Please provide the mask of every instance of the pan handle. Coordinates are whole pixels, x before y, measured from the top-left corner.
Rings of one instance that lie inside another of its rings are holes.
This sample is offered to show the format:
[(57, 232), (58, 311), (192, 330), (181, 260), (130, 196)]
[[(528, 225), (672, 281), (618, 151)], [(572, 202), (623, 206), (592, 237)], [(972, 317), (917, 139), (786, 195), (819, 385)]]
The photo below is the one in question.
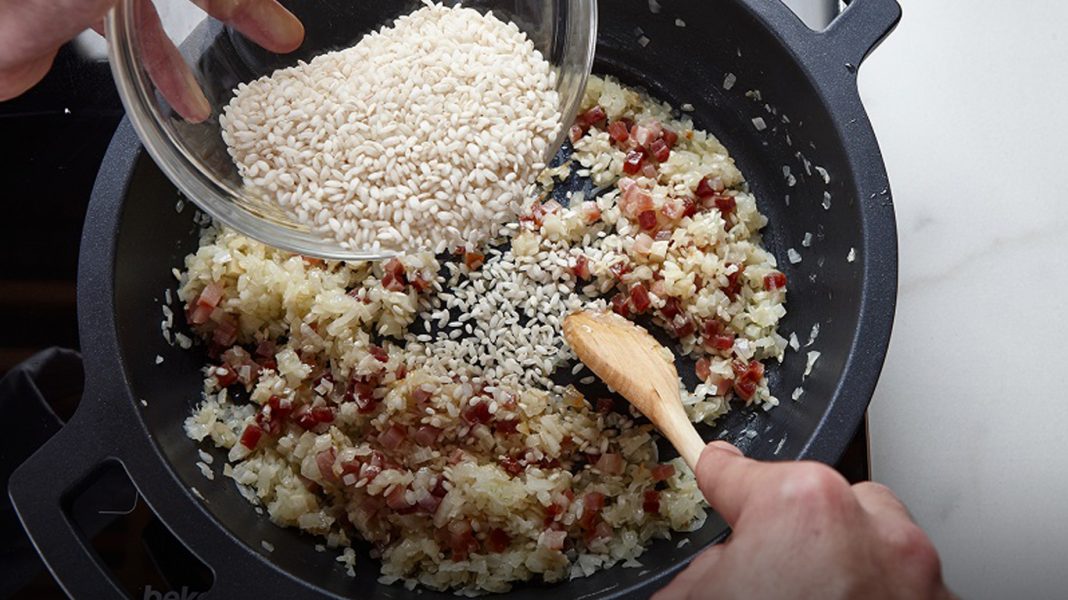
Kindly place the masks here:
[(93, 476), (109, 461), (121, 462), (101, 449), (97, 435), (87, 429), (86, 412), (83, 408), (75, 414), (74, 418), (14, 472), (9, 479), (9, 495), (25, 530), (54, 577), (68, 595), (78, 594), (87, 598), (127, 598), (125, 592), (111, 576), (108, 568), (99, 561), (96, 553), (68, 516), (67, 506), (71, 497), (92, 480)]
[(842, 60), (847, 68), (856, 69), (863, 61), (889, 34), (898, 24), (902, 16), (902, 10), (897, 0), (852, 0), (833, 22), (820, 35), (828, 52)]

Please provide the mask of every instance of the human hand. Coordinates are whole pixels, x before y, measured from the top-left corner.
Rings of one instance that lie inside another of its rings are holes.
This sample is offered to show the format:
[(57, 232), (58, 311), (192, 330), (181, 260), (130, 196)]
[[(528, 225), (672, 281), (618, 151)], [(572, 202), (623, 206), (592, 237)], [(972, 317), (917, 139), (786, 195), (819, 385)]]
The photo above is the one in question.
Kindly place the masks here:
[[(40, 81), (48, 71), (60, 46), (90, 27), (103, 34), (102, 17), (119, 0), (0, 0), (0, 101), (16, 97)], [(189, 121), (200, 122), (211, 116), (211, 108), (193, 74), (163, 29), (151, 0), (137, 0), (139, 4), (136, 12), (145, 68), (160, 91), (178, 113)], [(292, 52), (303, 42), (304, 30), (299, 20), (275, 0), (191, 0), (212, 16), (232, 26), (266, 49), (278, 53)]]
[(833, 469), (818, 463), (761, 463), (747, 458), (733, 445), (717, 441), (704, 448), (696, 474), (701, 490), (713, 508), (733, 527), (730, 539), (703, 552), (653, 600), (721, 598), (819, 598), (826, 600), (850, 598), (881, 599), (941, 599), (954, 597), (942, 581), (939, 556), (925, 533), (914, 523), (901, 501), (886, 487), (869, 481), (852, 486)]

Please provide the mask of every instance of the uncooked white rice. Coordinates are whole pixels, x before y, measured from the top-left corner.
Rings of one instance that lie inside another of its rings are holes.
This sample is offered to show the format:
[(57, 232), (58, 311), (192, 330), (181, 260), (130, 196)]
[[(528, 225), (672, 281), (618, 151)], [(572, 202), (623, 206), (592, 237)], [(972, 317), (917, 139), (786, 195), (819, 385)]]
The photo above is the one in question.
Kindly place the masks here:
[(457, 246), (477, 246), (496, 235), (500, 226), (513, 219), (529, 185), (543, 166), (544, 155), (560, 127), (555, 72), (518, 26), (468, 8), (424, 2), (424, 7), (367, 36), (350, 49), (327, 53), (238, 87), (220, 119), (223, 139), (247, 186), (276, 201), (295, 220), (354, 249), (421, 249), (439, 252)]

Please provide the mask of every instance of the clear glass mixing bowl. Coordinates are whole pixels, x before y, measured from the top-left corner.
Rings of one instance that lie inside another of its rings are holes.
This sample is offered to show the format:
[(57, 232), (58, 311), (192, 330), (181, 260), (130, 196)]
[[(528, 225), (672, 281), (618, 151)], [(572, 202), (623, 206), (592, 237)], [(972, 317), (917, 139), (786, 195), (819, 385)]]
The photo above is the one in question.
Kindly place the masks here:
[[(121, 0), (105, 19), (111, 67), (126, 111), (146, 149), (173, 183), (212, 218), (262, 242), (297, 253), (331, 259), (362, 260), (385, 258), (391, 254), (341, 248), (337, 241), (296, 222), (271, 199), (244, 186), (222, 140), (218, 117), (238, 85), (323, 53), (352, 46), (366, 34), (419, 7), (420, 0), (281, 0), (282, 4), (303, 22), (305, 33), (303, 43), (293, 52), (282, 54), (267, 51), (231, 27), (213, 19), (190, 0)], [(516, 23), (556, 70), (563, 122), (556, 142), (549, 147), (545, 159), (547, 165), (563, 143), (574, 118), (592, 66), (596, 38), (597, 0), (464, 0), (462, 4)], [(184, 119), (160, 91), (149, 72), (156, 76), (179, 57), (160, 50), (163, 33), (174, 41), (211, 107), (211, 115), (199, 123)], [(236, 4), (229, 0), (196, 0), (202, 6)]]

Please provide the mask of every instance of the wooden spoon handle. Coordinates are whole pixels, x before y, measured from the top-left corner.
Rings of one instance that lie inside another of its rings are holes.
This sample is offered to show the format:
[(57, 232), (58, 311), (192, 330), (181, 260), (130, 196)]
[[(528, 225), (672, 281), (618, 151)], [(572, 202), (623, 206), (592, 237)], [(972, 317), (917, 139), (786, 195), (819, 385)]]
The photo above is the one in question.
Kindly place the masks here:
[(688, 418), (681, 406), (679, 404), (677, 410), (665, 410), (660, 414), (656, 424), (661, 431), (677, 449), (680, 455), (695, 473), (698, 462), (706, 444)]

